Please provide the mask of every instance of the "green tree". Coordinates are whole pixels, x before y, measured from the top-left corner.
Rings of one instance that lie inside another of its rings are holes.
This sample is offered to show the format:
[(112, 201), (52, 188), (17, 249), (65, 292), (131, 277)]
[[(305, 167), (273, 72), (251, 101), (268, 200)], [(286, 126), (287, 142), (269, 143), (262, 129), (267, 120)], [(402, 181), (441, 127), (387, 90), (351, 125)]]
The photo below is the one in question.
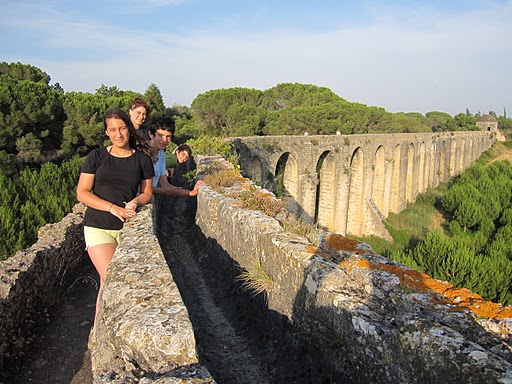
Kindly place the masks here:
[(18, 172), (18, 168), (19, 164), (18, 163), (15, 155), (7, 153), (7, 152), (0, 150), (0, 175), (3, 175), (9, 177), (14, 177)]
[(484, 214), (483, 207), (473, 200), (462, 200), (458, 206), (454, 213), (454, 218), (464, 229), (465, 232), (469, 226), (469, 228), (474, 227), (482, 221)]
[(59, 148), (62, 134), (62, 125), (65, 118), (63, 106), (63, 93), (49, 86), (43, 81), (36, 82), (28, 80), (20, 80), (7, 74), (0, 74), (0, 149), (13, 154), (18, 154), (15, 144), (17, 140), (29, 134), (41, 141), (44, 152), (48, 153)]
[(254, 89), (238, 88), (230, 88), (211, 91), (198, 95), (193, 101), (191, 106), (194, 114), (193, 121), (201, 133), (208, 134), (212, 136), (228, 136), (230, 133), (230, 128), (228, 125), (227, 115), (230, 108), (236, 108), (236, 106), (245, 105), (257, 107), (260, 103), (262, 92)]
[(108, 87), (102, 83), (100, 87), (96, 89), (96, 94), (99, 95), (106, 97), (115, 97), (120, 96), (122, 95), (122, 91), (116, 86), (112, 86)]
[(4, 74), (18, 80), (22, 80), (40, 83), (47, 85), (49, 84), (51, 79), (49, 75), (44, 72), (40, 69), (31, 65), (25, 64), (19, 62), (15, 63), (0, 62), (0, 74)]
[(158, 113), (162, 113), (166, 110), (160, 90), (155, 83), (151, 83), (147, 89), (143, 97), (146, 102), (151, 106), (152, 112)]
[(106, 137), (103, 131), (103, 118), (107, 109), (114, 107), (122, 108), (126, 110), (126, 106), (130, 105), (131, 101), (140, 95), (130, 91), (117, 91), (114, 95), (106, 96), (101, 92), (94, 94), (78, 92), (72, 92), (66, 93), (63, 105), (67, 118), (64, 124), (61, 149), (65, 155), (70, 156), (76, 153), (83, 155), (87, 154), (91, 149), (104, 145)]
[(453, 119), (456, 125), (456, 130), (467, 131), (477, 131), (481, 129), (476, 125), (477, 119), (476, 117), (466, 114), (462, 113), (458, 113), (460, 114), (455, 115)]
[(30, 132), (24, 136), (17, 139), (16, 142), (16, 147), (18, 151), (18, 159), (23, 163), (32, 163), (41, 162), (43, 158), (43, 154), (42, 150), (43, 148), (43, 144), (41, 140), (37, 138), (34, 134)]
[(302, 106), (320, 106), (329, 103), (336, 103), (346, 101), (327, 88), (308, 84), (292, 83), (281, 83), (263, 92), (261, 100), (259, 103), (265, 110), (274, 111), (285, 108), (292, 108)]
[(457, 127), (453, 118), (449, 114), (442, 112), (436, 111), (432, 111), (425, 114), (428, 119), (426, 124), (430, 127), (433, 132), (444, 131), (455, 131)]

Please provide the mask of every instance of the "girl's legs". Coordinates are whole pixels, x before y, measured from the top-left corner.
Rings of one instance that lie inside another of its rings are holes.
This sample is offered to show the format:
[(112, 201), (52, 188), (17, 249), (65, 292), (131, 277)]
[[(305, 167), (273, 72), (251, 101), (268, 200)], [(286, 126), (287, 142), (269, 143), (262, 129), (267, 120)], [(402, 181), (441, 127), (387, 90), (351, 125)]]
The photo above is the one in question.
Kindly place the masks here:
[(104, 285), (106, 277), (107, 269), (110, 262), (116, 249), (117, 245), (116, 243), (106, 243), (88, 247), (88, 252), (91, 259), (99, 275), (100, 279), (100, 284), (97, 297), (94, 321), (93, 327), (96, 323), (96, 319), (99, 306), (99, 301), (101, 294), (102, 289)]

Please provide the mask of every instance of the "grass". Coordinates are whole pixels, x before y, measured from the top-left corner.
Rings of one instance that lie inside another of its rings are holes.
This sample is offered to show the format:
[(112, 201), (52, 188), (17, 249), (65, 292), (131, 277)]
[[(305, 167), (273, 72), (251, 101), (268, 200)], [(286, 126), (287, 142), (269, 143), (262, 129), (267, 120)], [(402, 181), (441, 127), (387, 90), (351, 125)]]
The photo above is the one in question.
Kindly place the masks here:
[(247, 269), (242, 269), (242, 272), (237, 276), (237, 280), (241, 281), (242, 287), (246, 289), (251, 292), (255, 296), (264, 293), (270, 293), (274, 284), (274, 281), (271, 275), (264, 270), (258, 257), (253, 257), (248, 265)]
[(322, 231), (319, 230), (317, 224), (307, 223), (293, 215), (289, 215), (285, 218), (280, 221), (282, 227), (284, 231), (296, 234), (307, 238), (310, 243), (318, 247), (320, 243)]
[(238, 171), (234, 169), (216, 169), (214, 164), (210, 168), (205, 170), (203, 178), (207, 185), (216, 191), (222, 193), (224, 188), (232, 187), (235, 183), (240, 177), (240, 175)]
[(419, 241), (424, 239), (427, 232), (434, 230), (442, 230), (445, 220), (440, 209), (439, 201), (448, 188), (447, 183), (442, 183), (436, 188), (430, 188), (424, 193), (418, 196), (414, 203), (409, 203), (405, 209), (397, 214), (390, 214), (384, 224), (395, 242), (389, 242), (376, 236), (359, 237), (357, 239), (370, 245), (375, 252), (387, 257), (396, 251), (408, 248), (413, 248)]
[(266, 193), (252, 184), (249, 188), (237, 194), (237, 198), (241, 203), (242, 207), (248, 209), (261, 211), (270, 217), (274, 217), (280, 212), (283, 207), (283, 203), (282, 200), (276, 199), (274, 195), (269, 193)]

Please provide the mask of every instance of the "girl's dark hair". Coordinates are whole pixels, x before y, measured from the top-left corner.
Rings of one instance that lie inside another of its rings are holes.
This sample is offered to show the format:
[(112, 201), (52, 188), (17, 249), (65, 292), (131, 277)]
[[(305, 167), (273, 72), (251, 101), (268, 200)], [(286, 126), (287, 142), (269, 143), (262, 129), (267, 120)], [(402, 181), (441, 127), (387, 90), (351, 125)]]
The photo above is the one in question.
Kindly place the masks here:
[(143, 107), (146, 109), (146, 113), (147, 117), (149, 117), (151, 110), (151, 108), (148, 103), (141, 98), (137, 98), (133, 100), (130, 105), (130, 109), (134, 109), (142, 106)]
[(175, 153), (184, 151), (188, 152), (190, 158), (192, 155), (192, 150), (190, 146), (186, 144), (181, 144), (175, 149)]
[(147, 143), (137, 132), (129, 116), (125, 111), (120, 108), (111, 108), (106, 111), (104, 118), (104, 130), (107, 131), (107, 119), (114, 118), (122, 120), (128, 128), (130, 136), (129, 139), (129, 146), (133, 149), (140, 150), (145, 153), (149, 155), (150, 151), (149, 147)]

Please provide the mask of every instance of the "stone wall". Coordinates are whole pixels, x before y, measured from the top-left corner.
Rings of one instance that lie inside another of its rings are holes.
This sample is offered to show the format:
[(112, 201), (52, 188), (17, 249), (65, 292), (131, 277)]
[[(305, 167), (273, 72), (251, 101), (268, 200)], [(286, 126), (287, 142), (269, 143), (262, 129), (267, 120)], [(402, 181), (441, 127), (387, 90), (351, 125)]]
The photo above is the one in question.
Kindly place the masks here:
[[(465, 132), (454, 132), (301, 136), (261, 136), (233, 138), (232, 141), (238, 153), (243, 174), (262, 187), (275, 191), (279, 177), (283, 198), (288, 204), (288, 209), (307, 221), (316, 223), (323, 229), (342, 234), (388, 236), (373, 212), (377, 209), (384, 218), (405, 209), (408, 202), (414, 202), (419, 194), (458, 174), (477, 159), (481, 153), (489, 148), (495, 140), (495, 134), (488, 132), (477, 131)], [(368, 198), (374, 202), (371, 208), (367, 203)]]
[(0, 262), (0, 371), (12, 362), (26, 344), (30, 342), (30, 332), (34, 325), (43, 318), (46, 308), (51, 305), (58, 296), (66, 275), (70, 273), (85, 255), (85, 246), (83, 236), (83, 215), (78, 206), (76, 211), (67, 215), (61, 222), (54, 224), (49, 224), (40, 229), (37, 243), (27, 249), (18, 252), (13, 256), (4, 261)]
[(271, 279), (271, 287), (267, 292), (268, 308), (286, 316), (327, 352), (340, 371), (351, 377), (353, 383), (512, 383), (512, 360), (510, 338), (512, 310), (483, 300), (471, 292), (454, 288), (446, 283), (437, 281), (373, 253), (368, 247), (338, 235), (327, 235), (319, 248), (313, 246), (304, 238), (283, 232), (277, 221), (258, 212), (244, 209), (237, 203), (205, 186), (198, 196), (197, 222), (206, 237), (214, 239), (234, 260), (249, 271), (256, 262)]
[(181, 382), (185, 379), (187, 383), (209, 383), (213, 381), (208, 371), (198, 362), (195, 340), (188, 314), (164, 257), (153, 230), (152, 204), (141, 208), (137, 215), (126, 222), (121, 233), (121, 240), (108, 269), (107, 278), (101, 300), (96, 327), (93, 339), (92, 360), (95, 383), (124, 383), (129, 382), (169, 384)]

